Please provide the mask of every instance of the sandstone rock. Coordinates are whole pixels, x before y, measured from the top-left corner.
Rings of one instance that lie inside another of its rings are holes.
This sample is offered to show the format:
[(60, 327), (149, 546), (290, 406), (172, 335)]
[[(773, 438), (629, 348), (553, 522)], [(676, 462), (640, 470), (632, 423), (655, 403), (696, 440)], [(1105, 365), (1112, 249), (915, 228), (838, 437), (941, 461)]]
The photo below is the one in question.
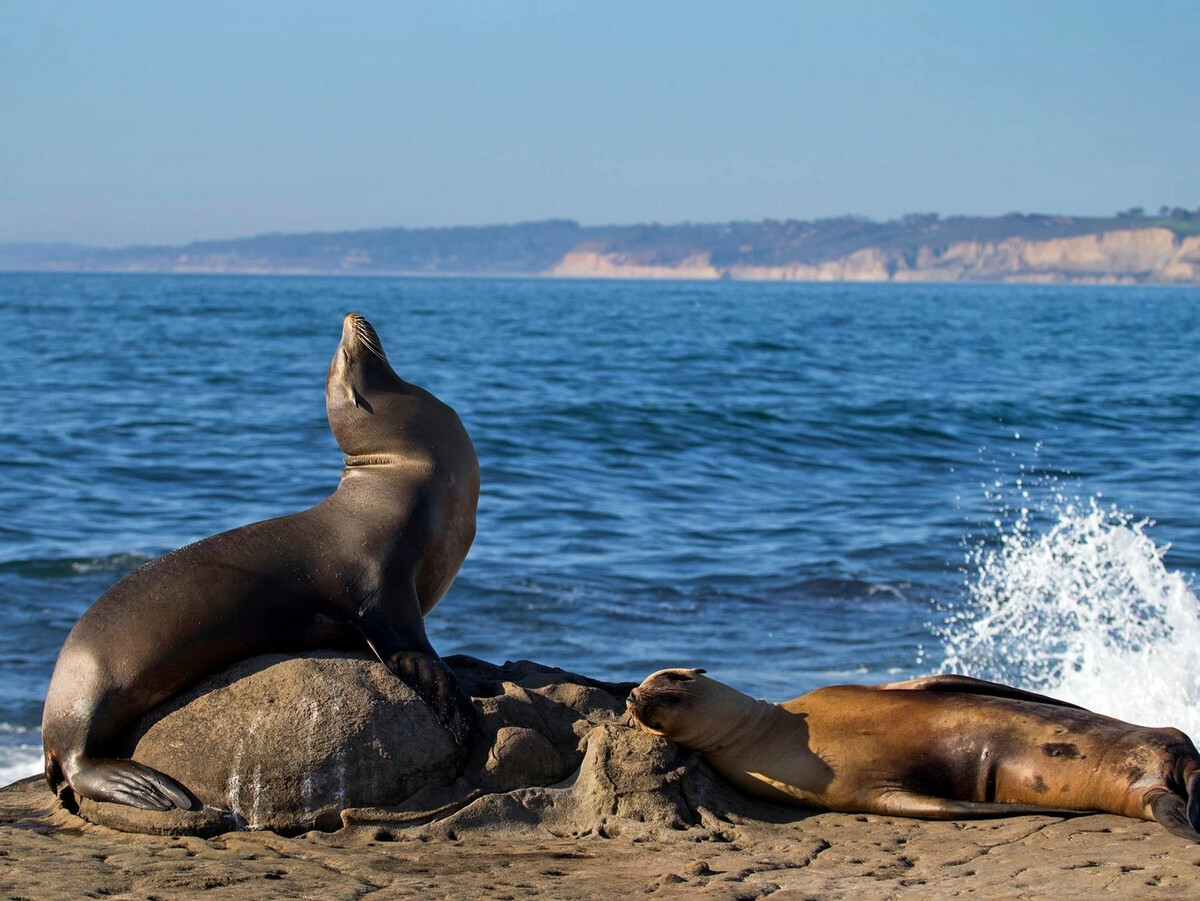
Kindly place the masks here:
[(517, 727), (503, 726), (497, 732), (480, 784), (485, 790), (502, 792), (534, 784), (548, 784), (559, 781), (571, 768), (570, 762), (549, 739), (533, 729)]
[(285, 834), (342, 826), (345, 812), (366, 808), (384, 822), (389, 812), (408, 822), (420, 822), (457, 809), (478, 795), (554, 784), (570, 777), (580, 767), (586, 737), (597, 722), (613, 722), (624, 714), (623, 697), (633, 685), (609, 685), (523, 661), (499, 667), (463, 656), (448, 660), (479, 711), (480, 740), (467, 757), (416, 695), (372, 657), (328, 652), (299, 657), (269, 655), (243, 661), (207, 679), (146, 715), (131, 727), (122, 753), (172, 776), (193, 793), (202, 809), (161, 813), (83, 799), (78, 812), (93, 822), (130, 832), (209, 835), (234, 829), (268, 829)]
[(430, 782), (450, 783), (459, 769), (454, 741), (414, 693), (376, 661), (353, 655), (327, 653), (297, 658), (269, 655), (243, 661), (205, 680), (143, 717), (133, 727), (124, 753), (176, 778), (204, 805), (199, 812), (176, 811), (161, 813), (82, 799), (80, 813), (92, 821), (131, 831), (209, 834), (234, 828), (264, 828), (282, 832), (339, 827), (342, 808), (366, 803), (397, 804)]
[(721, 270), (711, 265), (709, 253), (697, 253), (677, 262), (663, 262), (653, 258), (647, 259), (629, 253), (599, 252), (578, 249), (569, 252), (544, 274), (557, 277), (609, 278), (666, 279), (686, 279), (709, 280), (721, 277)]
[[(276, 766), (259, 769), (258, 815), (280, 832), (338, 825), (337, 808), (366, 797), (340, 812), (341, 831), (282, 838), (263, 828), (208, 840), (187, 836), (131, 835), (84, 822), (58, 806), (40, 776), (0, 789), (0, 897), (55, 899), (87, 896), (230, 899), (390, 896), (464, 899), (527, 896), (534, 887), (564, 900), (654, 893), (656, 897), (946, 897), (967, 894), (989, 897), (1190, 897), (1195, 894), (1200, 848), (1168, 833), (1158, 824), (1099, 814), (1065, 819), (1043, 816), (954, 823), (807, 811), (753, 799), (721, 781), (692, 752), (626, 725), (622, 700), (633, 685), (610, 685), (524, 661), (500, 667), (463, 657), (448, 660), (480, 711), (481, 739), (465, 764), (427, 711), (375, 661), (354, 655), (318, 654), (303, 658), (260, 658), (240, 664), (145, 718), (129, 736), (139, 760), (156, 761), (213, 805), (203, 829), (213, 832), (248, 826), (245, 787), (264, 753)], [(89, 818), (122, 828), (148, 832), (188, 832), (182, 819), (111, 805), (84, 805)], [(345, 782), (315, 778), (304, 766), (347, 760)], [(310, 809), (291, 812), (271, 780), (290, 785)], [(233, 775), (239, 775), (239, 805), (229, 802)]]
[(978, 281), (1122, 283), (1185, 283), (1200, 280), (1200, 236), (1181, 238), (1168, 228), (1112, 229), (1108, 231), (1041, 240), (1017, 237), (991, 241), (960, 241), (942, 247), (924, 246), (915, 249), (866, 247), (836, 258), (761, 265), (742, 263), (714, 264), (708, 253), (700, 253), (678, 260), (661, 260), (648, 251), (641, 254), (606, 252), (579, 247), (568, 253), (544, 274), (561, 277), (656, 279), (717, 279), (781, 281), (855, 281), (878, 282)]
[[(90, 824), (52, 805), (45, 781), (38, 777), (0, 789), (0, 897), (63, 901), (92, 897), (222, 901), (407, 897), (466, 900), (541, 896), (570, 901), (608, 897), (719, 898), (923, 899), (968, 896), (980, 898), (1053, 898), (1057, 901), (1093, 901), (1099, 897), (1184, 899), (1196, 895), (1200, 848), (1166, 832), (1158, 824), (1102, 815), (1071, 818), (1017, 817), (991, 821), (950, 822), (776, 809), (779, 818), (753, 816), (741, 821), (731, 812), (714, 828), (665, 829), (655, 838), (628, 828), (618, 836), (557, 837), (533, 826), (517, 827), (503, 820), (437, 837), (433, 827), (395, 830), (373, 826), (284, 838), (267, 831), (232, 833), (213, 839), (123, 833)], [(681, 790), (689, 797), (691, 776), (703, 776), (703, 768), (687, 767)]]

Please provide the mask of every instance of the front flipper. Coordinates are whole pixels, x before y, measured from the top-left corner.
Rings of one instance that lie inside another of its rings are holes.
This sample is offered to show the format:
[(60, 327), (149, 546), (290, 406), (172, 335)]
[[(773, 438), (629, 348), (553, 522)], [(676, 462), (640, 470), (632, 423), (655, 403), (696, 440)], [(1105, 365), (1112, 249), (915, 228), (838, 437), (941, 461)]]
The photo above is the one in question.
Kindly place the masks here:
[(383, 660), (386, 666), (419, 695), (423, 701), (432, 709), (440, 723), (447, 728), (460, 746), (467, 747), (474, 737), (476, 729), (475, 711), (472, 702), (461, 689), (454, 674), (440, 657), (430, 649), (429, 651), (402, 651), (391, 655)]
[(1200, 841), (1200, 770), (1192, 772), (1186, 782), (1187, 799), (1170, 792), (1164, 792), (1150, 802), (1150, 806), (1154, 819), (1172, 833), (1196, 842)]
[(1086, 709), (1071, 703), (1047, 696), (1001, 684), (957, 674), (946, 674), (925, 677), (877, 686), (881, 690), (906, 690), (973, 694), (1053, 705), (1075, 709)]
[(877, 808), (869, 812), (881, 814), (938, 820), (981, 819), (1028, 815), (1041, 815), (1062, 817), (1083, 815), (1100, 812), (1064, 809), (1023, 804), (992, 802), (980, 802), (946, 799), (914, 792), (890, 791), (879, 797)]
[(375, 655), (395, 675), (411, 688), (433, 710), (440, 724), (448, 730), (460, 746), (467, 747), (476, 734), (476, 711), (471, 701), (462, 690), (454, 674), (435, 652), (427, 638), (415, 590), (410, 589), (411, 595), (404, 598), (392, 598), (387, 606), (375, 602), (365, 605), (358, 613), (357, 624)]
[(1185, 801), (1174, 794), (1165, 793), (1154, 800), (1150, 806), (1155, 820), (1172, 833), (1188, 839), (1194, 842), (1200, 842), (1200, 835), (1188, 819)]
[(142, 809), (164, 811), (176, 808), (189, 811), (194, 805), (193, 800), (178, 782), (158, 771), (129, 759), (105, 759), (81, 758), (67, 775), (67, 780), (75, 794), (94, 800), (123, 804)]

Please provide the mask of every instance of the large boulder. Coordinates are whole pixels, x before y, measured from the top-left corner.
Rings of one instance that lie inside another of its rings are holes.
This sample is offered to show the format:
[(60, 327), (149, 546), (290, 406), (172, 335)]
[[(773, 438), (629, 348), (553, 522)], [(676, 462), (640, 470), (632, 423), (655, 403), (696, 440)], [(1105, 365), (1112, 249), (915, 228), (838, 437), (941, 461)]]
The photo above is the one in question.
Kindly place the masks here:
[(327, 652), (298, 657), (271, 655), (245, 660), (209, 678), (146, 714), (128, 730), (122, 753), (174, 777), (199, 799), (198, 810), (159, 812), (82, 799), (78, 812), (93, 822), (132, 832), (213, 834), (234, 829), (269, 829), (282, 833), (338, 828), (358, 811), (370, 810), (381, 820), (422, 824), (456, 811), (481, 796), (551, 785), (570, 778), (579, 770), (590, 733), (599, 725), (617, 723), (624, 713), (623, 699), (632, 685), (611, 685), (524, 661), (497, 666), (462, 656), (448, 659), (465, 691), (475, 699), (481, 735), (472, 749), (460, 749), (422, 701), (379, 662), (365, 655)]

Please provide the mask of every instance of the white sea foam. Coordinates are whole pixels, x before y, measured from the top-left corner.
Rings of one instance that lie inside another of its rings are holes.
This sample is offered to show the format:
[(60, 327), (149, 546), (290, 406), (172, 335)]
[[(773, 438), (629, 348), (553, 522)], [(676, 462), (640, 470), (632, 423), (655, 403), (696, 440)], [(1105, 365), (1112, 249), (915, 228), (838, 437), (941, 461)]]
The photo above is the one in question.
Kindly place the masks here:
[[(42, 747), (33, 734), (29, 736), (38, 744), (21, 744), (0, 744), (0, 788), (27, 776), (35, 776), (42, 771)], [(19, 726), (14, 726), (6, 722), (0, 722), (0, 734), (24, 734), (32, 731)]]
[(1024, 507), (1014, 512), (1008, 525), (998, 519), (999, 542), (981, 542), (968, 553), (967, 602), (950, 612), (941, 634), (945, 647), (944, 672), (953, 671), (1017, 685), (1063, 698), (1101, 713), (1148, 726), (1174, 725), (1200, 740), (1200, 605), (1193, 582), (1163, 562), (1169, 547), (1157, 545), (1149, 533), (1154, 523), (1133, 518), (1114, 507), (1103, 508), (1096, 498), (1080, 502), (1056, 495), (1037, 517)]

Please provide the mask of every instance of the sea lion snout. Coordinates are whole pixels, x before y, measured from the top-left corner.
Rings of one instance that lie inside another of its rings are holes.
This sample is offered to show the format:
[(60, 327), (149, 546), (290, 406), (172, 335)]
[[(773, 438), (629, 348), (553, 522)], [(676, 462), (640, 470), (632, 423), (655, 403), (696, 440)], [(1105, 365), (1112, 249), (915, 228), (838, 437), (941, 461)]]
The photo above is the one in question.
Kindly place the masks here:
[(626, 701), (626, 707), (636, 724), (649, 731), (661, 734), (667, 727), (671, 712), (689, 705), (693, 699), (691, 689), (699, 676), (705, 673), (704, 669), (672, 669), (659, 671), (649, 676), (638, 686), (631, 691)]
[(626, 710), (637, 719), (641, 709), (641, 699), (639, 696), (639, 687), (630, 691), (625, 701)]
[(353, 337), (355, 333), (358, 321), (364, 319), (361, 315), (352, 311), (346, 313), (343, 318), (343, 329), (341, 339), (341, 344), (347, 344)]
[(643, 716), (647, 703), (647, 693), (643, 690), (643, 686), (638, 686), (631, 690), (626, 699), (625, 704), (627, 712), (637, 719)]
[(410, 389), (391, 367), (376, 331), (367, 319), (351, 311), (344, 316), (341, 339), (331, 361), (326, 380), (326, 405), (330, 426), (342, 450), (349, 456), (377, 456), (390, 450), (412, 425), (411, 412), (400, 409), (388, 411), (395, 398)]
[(365, 317), (355, 312), (350, 312), (344, 315), (341, 342), (341, 347), (347, 351), (352, 352), (361, 348), (382, 359), (386, 360), (386, 355), (383, 350), (381, 342), (375, 329)]

